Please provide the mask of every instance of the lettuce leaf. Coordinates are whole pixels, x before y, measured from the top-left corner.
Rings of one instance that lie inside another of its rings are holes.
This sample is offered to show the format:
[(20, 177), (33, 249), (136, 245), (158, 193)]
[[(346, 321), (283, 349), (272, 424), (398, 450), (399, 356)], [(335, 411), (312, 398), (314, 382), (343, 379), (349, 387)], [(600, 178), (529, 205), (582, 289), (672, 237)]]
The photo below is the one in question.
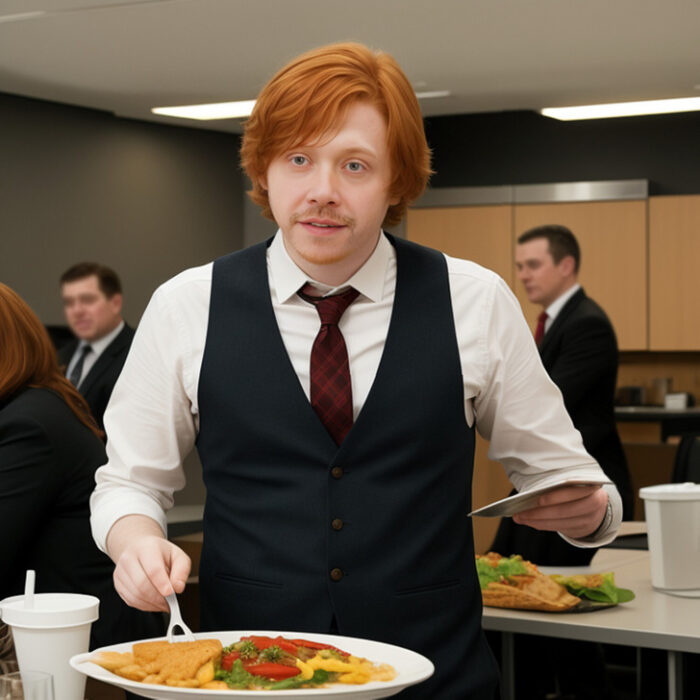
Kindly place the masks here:
[(579, 597), (584, 597), (592, 601), (616, 604), (630, 601), (634, 599), (635, 595), (631, 590), (616, 587), (613, 572), (607, 572), (602, 575), (602, 584), (595, 587), (590, 587), (585, 584), (587, 576), (577, 575), (569, 577), (555, 574), (551, 576), (557, 583), (565, 586), (570, 593)]
[(529, 573), (521, 557), (516, 556), (512, 557), (504, 557), (499, 560), (497, 566), (493, 567), (485, 558), (476, 559), (476, 565), (481, 590), (485, 588), (492, 582), (499, 582), (510, 576)]

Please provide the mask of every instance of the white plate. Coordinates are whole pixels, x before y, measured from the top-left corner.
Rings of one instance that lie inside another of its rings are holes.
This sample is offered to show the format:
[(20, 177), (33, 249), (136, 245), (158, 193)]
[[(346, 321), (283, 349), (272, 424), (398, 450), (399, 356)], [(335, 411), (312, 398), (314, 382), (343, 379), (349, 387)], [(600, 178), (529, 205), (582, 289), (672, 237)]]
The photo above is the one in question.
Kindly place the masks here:
[(567, 486), (599, 485), (612, 483), (608, 478), (604, 476), (581, 479), (569, 479), (556, 483), (525, 491), (489, 504), (469, 513), (470, 516), (493, 517), (503, 517), (510, 516), (536, 506), (540, 495), (555, 489)]
[(219, 639), (226, 646), (239, 640), (242, 636), (255, 635), (275, 637), (279, 635), (290, 639), (300, 638), (333, 645), (354, 655), (366, 658), (376, 664), (385, 663), (391, 664), (398, 674), (393, 681), (375, 681), (362, 685), (336, 685), (324, 688), (291, 689), (282, 691), (268, 690), (205, 690), (194, 688), (179, 688), (162, 685), (146, 684), (128, 680), (112, 673), (90, 661), (94, 654), (103, 651), (131, 652), (133, 642), (108, 646), (72, 657), (70, 663), (73, 668), (90, 677), (114, 685), (142, 696), (156, 700), (214, 700), (218, 698), (243, 698), (288, 697), (321, 700), (336, 700), (347, 697), (357, 700), (367, 700), (392, 696), (409, 686), (416, 684), (430, 677), (434, 671), (434, 666), (427, 658), (413, 651), (381, 642), (341, 636), (306, 633), (271, 631), (224, 631), (194, 634), (197, 639)]

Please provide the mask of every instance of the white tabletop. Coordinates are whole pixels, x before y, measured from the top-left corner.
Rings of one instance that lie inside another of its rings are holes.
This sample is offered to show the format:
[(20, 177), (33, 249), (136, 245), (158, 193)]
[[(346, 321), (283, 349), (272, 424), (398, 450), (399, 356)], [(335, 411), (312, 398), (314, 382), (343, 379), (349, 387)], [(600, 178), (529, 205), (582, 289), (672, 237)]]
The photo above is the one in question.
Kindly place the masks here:
[(484, 607), (483, 628), (490, 630), (544, 635), (631, 646), (700, 653), (700, 598), (680, 597), (653, 590), (650, 579), (649, 552), (643, 550), (603, 549), (598, 550), (590, 567), (567, 568), (563, 567), (552, 568), (542, 567), (544, 573), (600, 573), (613, 570), (618, 587), (631, 589), (637, 595), (634, 600), (614, 607), (586, 613), (547, 613)]

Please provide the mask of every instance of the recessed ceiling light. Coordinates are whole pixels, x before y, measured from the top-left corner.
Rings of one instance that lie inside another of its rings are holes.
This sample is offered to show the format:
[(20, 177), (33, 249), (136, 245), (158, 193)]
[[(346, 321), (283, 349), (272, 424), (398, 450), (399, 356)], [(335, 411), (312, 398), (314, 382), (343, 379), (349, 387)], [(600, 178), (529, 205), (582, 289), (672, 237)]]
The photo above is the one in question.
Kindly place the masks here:
[(451, 92), (448, 90), (439, 90), (435, 91), (431, 91), (417, 92), (415, 94), (418, 99), (428, 99), (444, 97), (450, 96)]
[(42, 16), (46, 15), (48, 13), (45, 11), (32, 11), (28, 12), (4, 15), (0, 16), (0, 23), (5, 23), (21, 21), (32, 19)]
[[(155, 114), (180, 118), (202, 120), (232, 119), (248, 117), (251, 113), (256, 100), (246, 100), (244, 101), (163, 107), (157, 107), (150, 110)], [(419, 99), (427, 99), (445, 97), (451, 95), (450, 91), (443, 90), (439, 91), (417, 92), (415, 96)]]
[(578, 120), (634, 116), (669, 113), (683, 112), (700, 110), (700, 97), (681, 98), (591, 105), (555, 108), (546, 108), (539, 111), (542, 115), (560, 120)]
[(226, 119), (241, 118), (250, 116), (256, 100), (244, 100), (244, 101), (165, 107), (160, 107), (152, 108), (152, 112), (156, 114), (189, 119), (206, 120)]

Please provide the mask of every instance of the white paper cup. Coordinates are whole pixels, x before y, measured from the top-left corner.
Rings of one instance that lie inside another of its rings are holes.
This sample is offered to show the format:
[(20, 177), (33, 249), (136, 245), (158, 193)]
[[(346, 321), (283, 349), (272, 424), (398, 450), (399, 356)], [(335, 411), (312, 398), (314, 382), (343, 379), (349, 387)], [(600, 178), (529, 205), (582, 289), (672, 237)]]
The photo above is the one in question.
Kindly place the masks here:
[(688, 482), (656, 485), (642, 488), (639, 493), (644, 502), (648, 533), (652, 585), (656, 589), (670, 594), (692, 597), (700, 597), (700, 485)]
[(88, 595), (64, 593), (34, 594), (33, 607), (25, 607), (24, 596), (16, 596), (0, 601), (0, 616), (11, 628), (20, 671), (41, 671), (52, 674), (54, 680), (55, 700), (83, 700), (86, 680), (85, 676), (70, 667), (69, 660), (73, 655), (88, 652), (91, 623), (98, 619), (99, 599)]

